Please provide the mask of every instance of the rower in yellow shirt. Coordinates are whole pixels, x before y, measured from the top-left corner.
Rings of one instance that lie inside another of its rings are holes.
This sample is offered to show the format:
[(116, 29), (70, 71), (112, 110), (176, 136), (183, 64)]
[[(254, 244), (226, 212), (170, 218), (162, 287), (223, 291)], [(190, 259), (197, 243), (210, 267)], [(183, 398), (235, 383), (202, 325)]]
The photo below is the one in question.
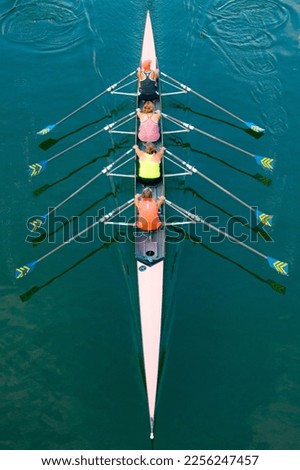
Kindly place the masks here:
[(138, 177), (140, 181), (149, 184), (155, 184), (160, 181), (161, 175), (161, 171), (160, 166), (164, 153), (165, 147), (161, 147), (161, 148), (158, 152), (156, 148), (151, 142), (146, 145), (145, 151), (143, 151), (136, 145), (133, 147), (139, 160), (139, 164)]

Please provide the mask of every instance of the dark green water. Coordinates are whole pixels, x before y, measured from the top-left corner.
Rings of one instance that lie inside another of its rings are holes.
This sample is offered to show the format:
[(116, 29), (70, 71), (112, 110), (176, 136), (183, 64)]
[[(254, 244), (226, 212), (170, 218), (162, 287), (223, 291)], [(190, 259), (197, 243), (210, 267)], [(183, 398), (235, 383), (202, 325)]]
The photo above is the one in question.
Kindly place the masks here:
[[(203, 234), (202, 246), (186, 241), (168, 248), (166, 264), (161, 364), (157, 406), (155, 447), (159, 449), (300, 449), (300, 388), (299, 245), (299, 118), (299, 1), (246, 0), (120, 1), (97, 0), (69, 1), (2, 1), (0, 9), (2, 66), (0, 77), (1, 96), (1, 262), (0, 449), (146, 449), (150, 447), (146, 395), (144, 386), (133, 245), (114, 243), (101, 249), (101, 243), (70, 245), (38, 265), (32, 275), (20, 281), (13, 280), (15, 267), (46, 254), (55, 245), (46, 243), (35, 247), (25, 242), (27, 217), (47, 212), (47, 207), (64, 199), (123, 151), (133, 144), (133, 137), (101, 135), (49, 164), (47, 171), (33, 180), (26, 173), (27, 164), (50, 157), (108, 123), (111, 112), (115, 120), (135, 108), (135, 99), (108, 95), (52, 132), (53, 146), (46, 150), (38, 146), (47, 140), (34, 133), (48, 123), (54, 122), (134, 69), (138, 65), (146, 10), (150, 7), (161, 69), (247, 120), (252, 120), (266, 127), (266, 135), (258, 140), (243, 131), (239, 123), (193, 96), (164, 98), (165, 111), (254, 153), (272, 156), (278, 161), (274, 175), (264, 173), (251, 158), (196, 134), (183, 134), (177, 146), (171, 136), (166, 137), (166, 146), (241, 198), (276, 216), (270, 233), (275, 243), (258, 239), (252, 247), (290, 264), (290, 278), (283, 278), (269, 268), (265, 260), (230, 242), (210, 244), (209, 234)], [(222, 227), (230, 215), (249, 217), (246, 209), (196, 176), (167, 183), (168, 198), (187, 208), (196, 207), (200, 216), (218, 215)], [(132, 197), (131, 182), (102, 178), (60, 209), (67, 218), (84, 212), (81, 228), (85, 227), (87, 215), (96, 215), (99, 207), (110, 209)], [(49, 185), (36, 196), (34, 190)], [(57, 243), (61, 243), (61, 231), (57, 233)]]

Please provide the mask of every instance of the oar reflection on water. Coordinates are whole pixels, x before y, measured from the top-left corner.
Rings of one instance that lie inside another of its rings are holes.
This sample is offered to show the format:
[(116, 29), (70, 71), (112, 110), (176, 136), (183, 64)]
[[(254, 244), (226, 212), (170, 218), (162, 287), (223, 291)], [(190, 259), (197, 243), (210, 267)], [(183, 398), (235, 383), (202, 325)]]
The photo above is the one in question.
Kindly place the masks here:
[[(42, 232), (37, 236), (35, 236), (37, 232), (36, 231), (34, 236), (30, 236), (31, 238), (30, 240), (26, 240), (31, 242), (33, 246), (37, 246), (41, 243), (47, 239), (50, 239), (56, 234), (70, 224), (72, 224), (75, 220), (78, 221), (81, 216), (88, 212), (100, 203), (105, 201), (111, 197), (115, 197), (117, 195), (112, 192), (108, 192), (102, 197), (98, 199), (93, 203), (78, 214), (71, 217), (71, 219), (61, 222), (57, 229), (53, 230), (52, 232), (48, 232), (45, 227), (41, 227), (37, 230)], [(52, 223), (49, 223), (50, 228)]]
[(193, 237), (193, 235), (187, 233), (181, 228), (175, 226), (171, 229), (179, 232), (183, 235), (185, 239), (191, 241), (191, 242), (200, 246), (208, 251), (213, 254), (233, 264), (242, 270), (254, 277), (259, 281), (266, 284), (279, 294), (285, 295), (286, 291), (286, 287), (282, 285), (276, 281), (272, 279), (266, 279), (261, 276), (255, 272), (244, 266), (242, 264), (218, 251), (214, 250), (211, 246), (206, 244), (198, 238)]
[(121, 149), (128, 148), (128, 138), (123, 138), (120, 142), (115, 144), (114, 147), (108, 149), (108, 152), (99, 156), (95, 157), (91, 160), (72, 171), (62, 178), (53, 182), (49, 184), (46, 184), (38, 188), (33, 191), (34, 196), (38, 196), (42, 193), (54, 186), (65, 181), (82, 170), (96, 163), (100, 160), (107, 158), (116, 153), (116, 151)]
[(239, 168), (227, 162), (222, 159), (211, 154), (207, 152), (202, 151), (191, 146), (191, 144), (187, 142), (183, 142), (181, 138), (177, 137), (170, 137), (169, 140), (175, 147), (179, 146), (184, 149), (189, 149), (193, 153), (206, 156), (208, 158), (218, 162), (227, 167), (236, 171), (241, 174), (245, 175), (254, 179), (260, 182), (266, 186), (270, 186), (272, 183), (272, 179), (261, 174), (257, 173), (253, 174)]
[(107, 248), (112, 244), (114, 240), (113, 239), (111, 243), (104, 243), (99, 247), (90, 252), (90, 253), (79, 260), (68, 268), (52, 278), (45, 283), (38, 286), (35, 286), (21, 295), (20, 297), (23, 302), (24, 302), (28, 301), (31, 297), (41, 290), (47, 287), (52, 284), (52, 283), (71, 271), (90, 258), (95, 255), (102, 250)]

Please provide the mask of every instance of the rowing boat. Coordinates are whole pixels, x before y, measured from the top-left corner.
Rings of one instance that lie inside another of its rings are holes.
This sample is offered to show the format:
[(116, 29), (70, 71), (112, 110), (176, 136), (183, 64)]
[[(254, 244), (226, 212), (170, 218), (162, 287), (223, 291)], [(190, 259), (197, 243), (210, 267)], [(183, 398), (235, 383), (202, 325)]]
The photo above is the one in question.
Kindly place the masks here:
[[(135, 253), (137, 272), (139, 303), (145, 375), (150, 423), (150, 438), (154, 440), (154, 424), (158, 381), (162, 307), (163, 303), (164, 269), (166, 230), (167, 225), (179, 225), (200, 223), (266, 260), (271, 268), (283, 275), (288, 275), (288, 264), (270, 257), (239, 240), (191, 212), (166, 199), (166, 205), (181, 215), (181, 220), (176, 222), (167, 222), (163, 206), (160, 215), (162, 226), (159, 230), (152, 232), (143, 232), (136, 229), (135, 236)], [(30, 230), (38, 234), (41, 226), (45, 224), (53, 211), (59, 208), (102, 175), (134, 178), (134, 193), (141, 193), (144, 187), (137, 175), (137, 159), (132, 147), (105, 167), (79, 188), (45, 214), (30, 220)], [(272, 216), (252, 206), (204, 174), (195, 167), (168, 150), (166, 150), (164, 158), (177, 167), (177, 173), (165, 174), (163, 162), (162, 164), (162, 179), (152, 187), (155, 199), (165, 194), (165, 178), (183, 175), (198, 175), (250, 210), (254, 212), (259, 226), (265, 228), (270, 227), (272, 223)], [(132, 112), (107, 125), (64, 150), (43, 161), (29, 165), (30, 176), (36, 176), (45, 171), (48, 163), (103, 132), (133, 134), (138, 145), (142, 149), (142, 144), (138, 139), (138, 125), (136, 111)], [(164, 121), (175, 125), (177, 129), (164, 130), (161, 123), (161, 139), (155, 144), (158, 148), (163, 145), (163, 135), (194, 131), (230, 147), (255, 159), (256, 163), (266, 170), (272, 171), (275, 163), (272, 158), (256, 155), (221, 139), (165, 113), (162, 114)], [(115, 219), (134, 204), (133, 198), (102, 217), (86, 228), (39, 258), (16, 269), (15, 278), (21, 279), (31, 272), (37, 264), (58, 251), (64, 246), (100, 224), (136, 225), (119, 221)], [(243, 123), (252, 133), (264, 133), (264, 129), (251, 122), (244, 120), (168, 75), (160, 70), (159, 91), (162, 83), (172, 91), (160, 92), (155, 107), (161, 109), (162, 96), (191, 93), (208, 102)], [(47, 134), (76, 113), (106, 93), (136, 96), (138, 101), (138, 92), (128, 92), (126, 88), (136, 82), (136, 69), (116, 83), (110, 86), (93, 98), (76, 109), (60, 120), (43, 128), (38, 134), (43, 135)], [(153, 68), (157, 66), (156, 48), (149, 10), (146, 17), (140, 61), (151, 60)], [(118, 169), (125, 166), (131, 161), (135, 168), (132, 175), (117, 173)], [(135, 120), (135, 130), (119, 130), (122, 126)]]
[[(145, 373), (150, 423), (150, 438), (154, 439), (154, 421), (158, 373), (161, 326), (162, 303), (163, 297), (163, 278), (165, 247), (165, 233), (164, 210), (162, 205), (160, 213), (160, 217), (163, 223), (159, 230), (152, 232), (141, 233), (137, 232), (135, 247), (135, 252), (137, 263), (137, 271), (140, 313)], [(141, 64), (146, 60), (151, 60), (152, 68), (157, 69), (157, 59), (153, 31), (149, 12), (148, 11), (145, 25), (141, 57)], [(164, 166), (162, 162), (161, 167), (162, 176), (159, 182), (155, 185), (149, 186), (152, 190), (154, 199), (158, 199), (162, 195), (164, 195), (164, 174), (163, 170)], [(136, 193), (142, 193), (144, 186), (139, 180), (136, 171), (135, 185)], [(156, 142), (156, 147), (158, 151), (163, 143), (163, 135), (161, 131), (160, 136), (160, 140)], [(159, 99), (156, 100), (155, 105), (156, 109), (161, 109), (161, 94), (159, 91)], [(136, 143), (142, 148), (142, 144), (140, 143), (136, 134)], [(160, 89), (158, 82), (158, 92)]]

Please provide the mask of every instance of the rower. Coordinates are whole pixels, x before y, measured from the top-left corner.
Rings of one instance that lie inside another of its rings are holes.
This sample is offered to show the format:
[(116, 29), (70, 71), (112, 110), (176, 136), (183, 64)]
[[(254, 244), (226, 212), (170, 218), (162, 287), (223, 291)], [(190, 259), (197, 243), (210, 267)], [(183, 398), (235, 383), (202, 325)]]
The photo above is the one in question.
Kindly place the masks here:
[(138, 214), (137, 227), (142, 230), (147, 231), (152, 231), (157, 230), (161, 227), (162, 223), (159, 217), (159, 209), (165, 200), (165, 196), (161, 196), (156, 200), (154, 200), (152, 190), (148, 187), (143, 190), (142, 194), (136, 194), (135, 199), (135, 204), (138, 210)]
[(138, 67), (137, 72), (139, 92), (139, 97), (138, 95), (139, 100), (148, 101), (154, 101), (159, 98), (159, 93), (158, 95), (157, 87), (158, 69), (151, 70), (151, 60), (144, 60), (142, 64), (142, 68)]
[(142, 111), (139, 107), (137, 110), (137, 115), (140, 121), (140, 125), (138, 134), (138, 138), (144, 143), (149, 142), (156, 142), (160, 137), (159, 122), (161, 118), (161, 114), (160, 110), (155, 111), (153, 102), (150, 101), (145, 102)]
[(139, 145), (134, 145), (133, 147), (139, 160), (138, 179), (145, 184), (149, 184), (154, 185), (158, 183), (161, 179), (161, 161), (163, 157), (164, 153), (165, 147), (161, 147), (159, 151), (158, 151), (153, 143), (147, 143), (146, 146), (145, 151), (143, 151), (137, 146)]

